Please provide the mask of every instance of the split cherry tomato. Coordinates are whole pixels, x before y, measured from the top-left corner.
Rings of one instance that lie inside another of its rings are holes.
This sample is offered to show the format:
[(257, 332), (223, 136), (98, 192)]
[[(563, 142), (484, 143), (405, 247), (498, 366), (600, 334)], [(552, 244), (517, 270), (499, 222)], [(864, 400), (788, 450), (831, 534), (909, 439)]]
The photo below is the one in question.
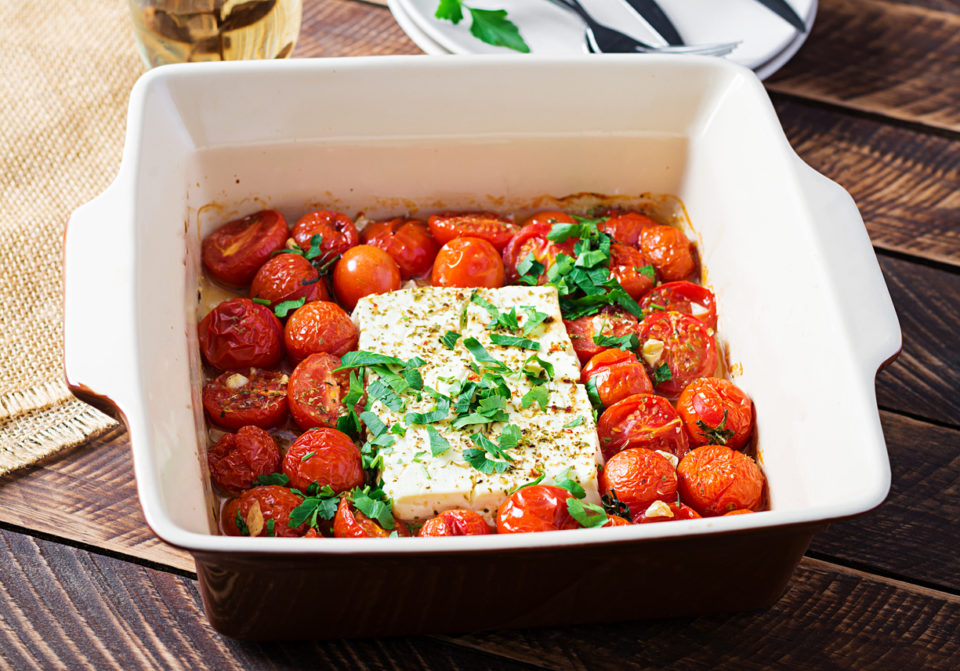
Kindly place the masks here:
[(696, 378), (713, 375), (717, 367), (718, 359), (713, 331), (701, 321), (678, 312), (670, 312), (649, 314), (640, 325), (640, 340), (645, 356), (649, 346), (662, 342), (663, 350), (652, 366), (645, 358), (645, 362), (657, 392), (671, 398), (677, 397), (684, 387)]
[(250, 297), (270, 301), (271, 308), (284, 301), (303, 299), (307, 302), (330, 299), (325, 279), (320, 277), (317, 269), (303, 256), (293, 253), (283, 253), (273, 257), (261, 266), (254, 277), (250, 289)]
[(243, 426), (235, 433), (224, 434), (208, 452), (208, 464), (212, 480), (220, 490), (235, 495), (253, 486), (257, 476), (270, 474), (279, 471), (281, 455), (276, 442), (269, 433), (256, 426)]
[(581, 371), (581, 383), (586, 384), (592, 379), (601, 402), (605, 408), (634, 394), (653, 394), (652, 384), (643, 366), (634, 353), (615, 348), (611, 348), (603, 351), (592, 357)]
[(313, 353), (324, 352), (341, 357), (346, 353), (356, 349), (359, 336), (358, 329), (344, 310), (335, 303), (326, 301), (313, 301), (299, 308), (288, 318), (284, 330), (284, 339), (289, 356), (296, 361), (301, 360)]
[(359, 234), (352, 219), (345, 214), (328, 210), (317, 210), (309, 213), (300, 218), (293, 227), (292, 235), (299, 247), (306, 253), (311, 247), (310, 241), (314, 235), (321, 235), (320, 248), (322, 254), (321, 259), (329, 260), (359, 243)]
[(605, 306), (597, 314), (580, 317), (574, 320), (563, 320), (574, 349), (582, 365), (586, 364), (592, 357), (608, 348), (594, 342), (594, 336), (602, 332), (604, 336), (619, 337), (638, 333), (639, 323), (635, 317), (621, 308), (613, 306)]
[(763, 503), (764, 476), (758, 465), (749, 457), (742, 453), (721, 445), (706, 445), (693, 450), (680, 461), (678, 468), (680, 498), (703, 516), (717, 516), (739, 509), (759, 510)]
[(646, 256), (635, 248), (615, 242), (611, 244), (609, 261), (610, 277), (616, 279), (624, 289), (634, 300), (638, 301), (653, 288), (655, 281), (655, 271)]
[(311, 483), (316, 482), (321, 488), (328, 485), (336, 492), (346, 491), (363, 484), (364, 476), (360, 451), (347, 435), (335, 429), (329, 428), (319, 428), (306, 431), (291, 445), (283, 459), (282, 470), (290, 479), (290, 486), (304, 491)]
[(676, 228), (664, 225), (658, 225), (644, 228), (641, 232), (639, 248), (650, 260), (662, 280), (667, 281), (682, 280), (692, 275), (696, 270), (697, 265), (693, 253), (693, 245), (683, 232)]
[(334, 267), (333, 276), (333, 288), (339, 302), (348, 310), (352, 311), (360, 298), (373, 294), (380, 294), (398, 290), (401, 285), (401, 276), (399, 268), (391, 256), (380, 248), (369, 245), (359, 245), (346, 250)]
[(497, 533), (539, 532), (579, 528), (579, 523), (568, 513), (567, 500), (574, 497), (568, 490), (550, 485), (533, 485), (517, 490), (499, 506), (496, 520)]
[(600, 225), (600, 229), (622, 244), (637, 248), (642, 230), (648, 227), (658, 225), (656, 221), (638, 212), (628, 211), (629, 212), (616, 213)]
[(386, 530), (375, 521), (356, 509), (350, 501), (348, 496), (343, 496), (339, 502), (333, 524), (334, 537), (345, 538), (388, 537), (395, 530), (400, 537), (407, 537), (411, 534), (404, 523), (397, 521), (393, 530)]
[(263, 428), (270, 428), (283, 422), (289, 413), (286, 392), (288, 377), (278, 372), (254, 368), (236, 371), (229, 371), (206, 383), (202, 393), (202, 400), (205, 411), (212, 422), (222, 427), (237, 430), (246, 425), (254, 425)]
[(373, 222), (361, 232), (361, 242), (381, 249), (389, 254), (398, 266), (403, 280), (426, 275), (430, 271), (440, 246), (431, 233), (426, 223), (420, 220), (401, 217), (385, 221)]
[(601, 494), (605, 495), (612, 491), (616, 493), (617, 498), (629, 507), (631, 514), (635, 519), (643, 514), (654, 501), (663, 501), (668, 503), (676, 500), (678, 483), (676, 471), (672, 464), (663, 456), (649, 449), (637, 448), (630, 448), (613, 455), (606, 463), (600, 475), (599, 482)]
[(714, 294), (706, 288), (687, 281), (678, 281), (663, 284), (655, 288), (644, 296), (640, 305), (646, 314), (656, 311), (674, 311), (683, 313), (698, 319), (711, 328), (716, 328), (717, 322), (716, 302)]
[(500, 255), (490, 243), (483, 239), (468, 237), (459, 237), (451, 240), (442, 246), (436, 257), (433, 268), (431, 282), (433, 286), (456, 287), (476, 287), (497, 288), (504, 285), (504, 267)]
[(475, 511), (464, 509), (454, 509), (443, 512), (428, 520), (421, 526), (418, 535), (422, 537), (431, 536), (450, 536), (483, 535), (490, 534), (491, 530), (482, 516)]
[(344, 411), (343, 398), (349, 391), (349, 371), (333, 372), (341, 363), (340, 357), (327, 353), (316, 353), (310, 355), (298, 364), (290, 376), (287, 388), (287, 395), (291, 414), (299, 427), (304, 430), (316, 427), (335, 427), (338, 419)]
[(734, 449), (742, 449), (748, 442), (753, 426), (753, 403), (741, 389), (728, 380), (710, 377), (697, 379), (690, 383), (682, 392), (677, 403), (677, 409), (685, 424), (692, 443), (696, 446), (710, 444), (721, 444)]
[(248, 285), (262, 264), (268, 260), (273, 252), (283, 248), (289, 233), (287, 223), (282, 214), (274, 210), (264, 210), (224, 224), (206, 236), (201, 245), (202, 263), (211, 276), (220, 282), (229, 286), (240, 287)]
[[(300, 536), (306, 529), (306, 525), (302, 524), (295, 528), (289, 526), (290, 513), (304, 501), (286, 487), (272, 485), (255, 487), (245, 491), (238, 498), (229, 500), (222, 509), (220, 522), (221, 528), (226, 535), (235, 536), (246, 535), (288, 537)], [(253, 532), (259, 527), (257, 534)]]
[(245, 367), (272, 367), (279, 363), (284, 354), (283, 327), (270, 309), (247, 298), (237, 298), (220, 303), (203, 318), (198, 327), (198, 334), (200, 349), (204, 359), (211, 365), (222, 370), (227, 370)]
[(685, 504), (674, 502), (666, 503), (661, 500), (652, 504), (639, 517), (635, 517), (635, 523), (651, 523), (689, 519), (698, 519), (702, 516)]
[(631, 525), (632, 523), (625, 518), (617, 515), (608, 515), (608, 519), (606, 523), (599, 526), (604, 527), (609, 527)]
[(543, 265), (544, 269), (538, 280), (539, 285), (546, 282), (546, 271), (554, 264), (557, 257), (561, 253), (574, 258), (575, 237), (562, 242), (552, 242), (547, 237), (555, 223), (577, 223), (574, 218), (561, 212), (544, 212), (530, 218), (519, 232), (512, 238), (503, 251), (503, 260), (508, 283), (515, 283), (519, 280), (518, 264), (532, 254), (535, 261)]
[(488, 242), (500, 253), (518, 230), (517, 225), (508, 217), (490, 212), (468, 212), (466, 213), (445, 213), (433, 215), (428, 220), (429, 228), (438, 242), (443, 245), (458, 237), (468, 237), (482, 239)]
[(636, 394), (620, 401), (607, 408), (600, 417), (597, 425), (601, 448), (605, 458), (609, 459), (622, 450), (637, 447), (668, 452), (680, 458), (689, 450), (689, 440), (678, 413), (665, 398), (650, 394)]

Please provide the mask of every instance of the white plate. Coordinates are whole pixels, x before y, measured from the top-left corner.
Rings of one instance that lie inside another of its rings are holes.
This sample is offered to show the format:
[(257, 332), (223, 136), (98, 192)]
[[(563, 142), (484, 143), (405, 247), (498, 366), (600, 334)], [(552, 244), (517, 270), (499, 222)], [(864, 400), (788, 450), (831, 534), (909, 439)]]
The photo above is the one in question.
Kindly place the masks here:
[[(659, 0), (665, 12), (670, 16), (684, 40), (690, 44), (742, 40), (741, 44), (727, 59), (754, 69), (771, 64), (790, 49), (796, 50), (805, 38), (784, 21), (754, 0)], [(586, 53), (582, 22), (573, 14), (545, 0), (475, 0), (472, 6), (485, 9), (507, 9), (510, 18), (520, 29), (532, 52), (539, 55), (564, 55)], [(469, 31), (469, 15), (458, 25), (433, 17), (439, 0), (389, 0), (390, 9), (397, 15), (398, 11), (404, 15), (398, 22), (419, 46), (429, 53), (438, 53), (437, 46), (451, 53), (506, 53), (508, 49), (488, 45), (474, 38)], [(581, 0), (598, 20), (651, 44), (662, 44), (663, 40), (632, 12), (626, 4), (612, 0)], [(809, 32), (816, 14), (817, 0), (788, 0), (800, 16), (804, 17)], [(408, 28), (416, 25), (419, 34), (415, 36)], [(420, 43), (428, 38), (430, 50)]]

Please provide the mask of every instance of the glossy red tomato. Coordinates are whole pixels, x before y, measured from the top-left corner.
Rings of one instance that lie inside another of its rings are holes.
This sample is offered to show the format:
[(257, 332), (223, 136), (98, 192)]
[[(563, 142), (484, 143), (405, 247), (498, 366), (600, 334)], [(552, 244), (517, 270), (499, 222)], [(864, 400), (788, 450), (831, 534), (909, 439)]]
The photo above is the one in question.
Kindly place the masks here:
[(283, 458), (282, 470), (290, 479), (290, 486), (304, 491), (312, 483), (316, 482), (320, 487), (329, 486), (336, 492), (346, 491), (363, 484), (364, 480), (360, 451), (347, 435), (335, 429), (329, 428), (315, 428), (307, 431), (294, 441)]
[(309, 251), (311, 238), (315, 235), (321, 235), (320, 249), (323, 254), (320, 258), (329, 260), (359, 243), (359, 234), (352, 219), (345, 214), (328, 210), (317, 210), (309, 213), (300, 218), (293, 227), (292, 235), (298, 246), (305, 252)]
[(755, 512), (755, 511), (747, 509), (737, 509), (726, 513), (722, 516), (731, 516), (736, 515), (749, 514)]
[(753, 403), (740, 388), (728, 380), (710, 377), (696, 379), (683, 390), (677, 402), (677, 409), (684, 422), (693, 445), (722, 444), (734, 449), (741, 449), (747, 444), (753, 429)]
[(242, 493), (239, 498), (232, 499), (225, 504), (221, 512), (221, 529), (226, 535), (235, 536), (246, 535), (263, 536), (294, 537), (299, 536), (306, 531), (306, 524), (293, 528), (289, 526), (290, 513), (304, 501), (285, 487), (271, 485), (254, 487)]
[(247, 298), (235, 298), (219, 304), (202, 319), (198, 327), (198, 335), (201, 354), (207, 363), (222, 370), (227, 370), (248, 367), (274, 367), (284, 355), (283, 327), (270, 309)]
[(637, 248), (642, 230), (648, 227), (658, 225), (656, 221), (638, 212), (629, 211), (621, 213), (615, 213), (601, 225), (600, 229), (622, 244)]
[(586, 364), (591, 358), (608, 348), (597, 344), (593, 338), (598, 334), (613, 337), (619, 337), (638, 333), (639, 323), (635, 317), (621, 308), (612, 306), (605, 306), (597, 314), (581, 317), (574, 320), (563, 320), (565, 326), (575, 351), (582, 365)]
[(503, 251), (503, 261), (508, 282), (515, 283), (520, 279), (517, 267), (520, 262), (526, 260), (532, 253), (533, 259), (543, 265), (544, 269), (539, 278), (538, 283), (546, 283), (546, 271), (553, 266), (558, 255), (563, 254), (574, 258), (575, 237), (559, 243), (551, 241), (547, 237), (555, 223), (576, 223), (575, 219), (561, 212), (544, 212), (530, 218), (522, 229), (512, 238)]
[(608, 407), (634, 394), (653, 394), (653, 386), (643, 366), (634, 353), (616, 348), (612, 348), (603, 351), (592, 357), (583, 368), (581, 374), (581, 383), (586, 385), (591, 378), (593, 381), (603, 406)]
[[(624, 289), (634, 300), (638, 301), (653, 288), (655, 281), (655, 272), (646, 256), (635, 248), (615, 242), (611, 244), (609, 265), (611, 277), (617, 280)], [(650, 265), (649, 274), (642, 271)]]
[(298, 364), (290, 376), (287, 388), (287, 395), (291, 414), (300, 428), (304, 430), (316, 427), (335, 427), (338, 419), (344, 411), (343, 398), (349, 391), (349, 373), (345, 371), (333, 372), (341, 363), (340, 357), (327, 353), (316, 353), (310, 355)]
[(482, 535), (491, 534), (490, 528), (482, 516), (475, 511), (464, 509), (453, 509), (441, 513), (425, 522), (417, 534), (422, 537), (431, 536), (451, 536)]
[(304, 298), (306, 302), (317, 300), (329, 300), (330, 296), (327, 290), (325, 278), (321, 278), (316, 268), (303, 256), (293, 253), (283, 253), (275, 256), (262, 265), (253, 279), (250, 289), (250, 297), (270, 301), (271, 308), (282, 302)]
[(606, 462), (599, 478), (600, 491), (603, 496), (615, 491), (618, 499), (628, 506), (634, 518), (640, 517), (654, 501), (664, 501), (668, 503), (676, 500), (678, 483), (676, 471), (672, 464), (663, 456), (649, 449), (637, 448), (630, 448), (617, 453)]
[(359, 332), (347, 313), (335, 303), (324, 301), (313, 301), (299, 308), (288, 318), (284, 330), (284, 339), (287, 351), (291, 358), (298, 361), (313, 353), (325, 352), (341, 357), (346, 353), (356, 349), (359, 336)]
[(539, 532), (579, 528), (579, 523), (569, 515), (566, 501), (574, 496), (568, 490), (550, 485), (533, 485), (517, 490), (499, 506), (496, 521), (497, 533)]
[(202, 263), (210, 275), (225, 285), (239, 287), (248, 285), (261, 265), (267, 261), (273, 252), (283, 248), (289, 233), (287, 223), (282, 214), (274, 210), (264, 210), (224, 224), (205, 237), (201, 246)]
[(679, 281), (663, 284), (655, 288), (644, 296), (641, 302), (641, 306), (645, 314), (652, 314), (656, 311), (674, 311), (683, 313), (698, 319), (711, 328), (716, 328), (717, 322), (716, 302), (714, 294), (704, 287), (685, 281)]
[(367, 226), (361, 233), (361, 242), (385, 250), (393, 259), (399, 268), (403, 280), (427, 275), (441, 246), (431, 233), (426, 223), (420, 220), (401, 217), (389, 220), (374, 222)]
[(604, 457), (608, 459), (622, 450), (629, 448), (643, 448), (668, 452), (680, 458), (689, 450), (689, 441), (680, 416), (665, 398), (649, 394), (636, 394), (620, 401), (607, 408), (600, 417), (597, 424), (600, 443)]
[(359, 245), (346, 250), (334, 267), (333, 276), (333, 286), (338, 302), (351, 312), (360, 298), (373, 294), (380, 294), (398, 290), (401, 285), (401, 276), (399, 268), (391, 256), (380, 248), (369, 245)]
[(696, 378), (710, 376), (717, 370), (718, 358), (713, 333), (703, 322), (678, 312), (670, 312), (649, 314), (640, 324), (640, 344), (645, 349), (652, 340), (663, 344), (662, 352), (653, 364), (646, 360), (647, 368), (657, 392), (671, 398), (677, 397), (684, 387)]
[(456, 237), (468, 237), (486, 240), (500, 253), (513, 236), (519, 229), (515, 223), (508, 217), (490, 212), (467, 212), (465, 213), (445, 213), (433, 215), (429, 218), (428, 223), (430, 229), (439, 244), (444, 245)]
[(205, 411), (212, 422), (222, 427), (237, 430), (246, 425), (254, 425), (263, 428), (270, 428), (283, 422), (289, 413), (286, 392), (287, 376), (277, 372), (254, 368), (235, 371), (229, 371), (206, 383), (202, 393), (202, 400)]
[(626, 526), (633, 524), (625, 518), (617, 515), (608, 515), (608, 519), (606, 523), (599, 526), (603, 527)]
[(704, 516), (720, 515), (739, 509), (760, 510), (763, 504), (764, 475), (758, 465), (749, 457), (742, 453), (721, 445), (706, 445), (692, 450), (679, 462), (678, 469), (680, 499)]
[(220, 490), (235, 495), (253, 486), (258, 476), (270, 474), (279, 471), (281, 456), (279, 448), (270, 434), (256, 426), (243, 426), (235, 434), (231, 433), (224, 434), (208, 451), (208, 463), (212, 481)]
[(490, 243), (479, 238), (459, 237), (451, 240), (442, 246), (435, 259), (431, 279), (431, 285), (449, 287), (476, 287), (497, 288), (504, 285), (504, 267), (500, 255)]
[(640, 516), (634, 518), (635, 523), (651, 523), (691, 519), (698, 519), (702, 516), (685, 504), (674, 502), (667, 504), (661, 501), (653, 504)]
[(393, 530), (386, 530), (375, 521), (356, 509), (350, 501), (348, 495), (340, 499), (333, 524), (334, 536), (342, 538), (389, 537), (395, 530), (398, 536), (407, 537), (411, 534), (404, 523), (397, 521)]
[(672, 226), (658, 225), (644, 228), (641, 232), (639, 248), (650, 260), (657, 272), (659, 277), (664, 281), (682, 280), (692, 275), (696, 270), (697, 265), (693, 253), (693, 245), (683, 232)]

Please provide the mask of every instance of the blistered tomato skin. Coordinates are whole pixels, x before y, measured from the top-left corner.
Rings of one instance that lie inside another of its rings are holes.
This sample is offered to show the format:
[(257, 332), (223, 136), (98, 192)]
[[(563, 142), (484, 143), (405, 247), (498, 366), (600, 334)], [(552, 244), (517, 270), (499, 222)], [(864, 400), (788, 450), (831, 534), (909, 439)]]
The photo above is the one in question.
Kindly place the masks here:
[(356, 349), (359, 338), (359, 332), (347, 313), (336, 303), (325, 301), (314, 301), (299, 308), (288, 317), (284, 330), (284, 339), (288, 355), (295, 361), (299, 361), (314, 353), (325, 352), (341, 357), (346, 353)]
[(638, 333), (639, 325), (637, 318), (619, 307), (605, 306), (597, 314), (580, 317), (574, 320), (563, 320), (566, 329), (574, 349), (582, 365), (586, 365), (591, 358), (608, 348), (600, 345), (594, 341), (594, 337), (600, 333), (605, 336), (620, 337)]
[(440, 249), (435, 260), (430, 281), (435, 286), (473, 288), (477, 287), (496, 288), (503, 286), (504, 280), (504, 267), (500, 255), (488, 241), (479, 238), (459, 237), (451, 240)]
[(303, 430), (318, 427), (335, 427), (339, 418), (344, 412), (343, 397), (349, 392), (349, 373), (345, 371), (333, 372), (342, 363), (339, 357), (326, 353), (318, 353), (310, 355), (298, 364), (290, 376), (287, 388), (288, 401), (291, 414), (299, 427)]
[[(716, 329), (717, 324), (716, 300), (713, 293), (704, 287), (685, 281), (677, 281), (663, 284), (652, 290), (643, 297), (640, 304), (645, 314), (651, 314), (658, 312), (674, 311), (683, 313), (701, 321), (710, 328)], [(694, 309), (695, 304), (699, 309)]]
[(519, 280), (518, 264), (532, 254), (534, 259), (545, 267), (538, 280), (539, 285), (545, 283), (547, 278), (546, 271), (554, 264), (559, 253), (574, 257), (575, 237), (562, 242), (553, 242), (547, 238), (555, 223), (568, 224), (577, 223), (574, 218), (564, 213), (551, 211), (537, 214), (528, 219), (523, 227), (509, 242), (503, 250), (503, 260), (507, 282), (514, 285)]
[(625, 212), (614, 214), (598, 228), (620, 243), (633, 247), (638, 247), (642, 231), (646, 228), (658, 225), (656, 221), (638, 212)]
[(636, 394), (614, 404), (606, 409), (598, 420), (598, 435), (604, 458), (609, 459), (622, 450), (639, 447), (651, 450), (668, 452), (680, 458), (686, 454), (689, 448), (689, 440), (678, 413), (665, 398), (650, 394)]
[(274, 210), (264, 210), (224, 224), (205, 237), (201, 246), (202, 263), (212, 277), (223, 284), (234, 287), (243, 287), (249, 284), (262, 264), (268, 260), (273, 252), (283, 248), (288, 236), (288, 225), (282, 214)]
[(613, 490), (619, 499), (629, 507), (632, 516), (636, 519), (655, 501), (671, 502), (676, 500), (678, 483), (676, 471), (671, 463), (663, 456), (651, 450), (640, 448), (629, 448), (618, 453), (607, 461), (601, 473), (599, 481), (601, 494), (607, 495)]
[(579, 528), (579, 524), (567, 511), (567, 502), (573, 495), (565, 489), (550, 485), (532, 485), (518, 490), (502, 503), (498, 510), (496, 519), (497, 533), (517, 533), (550, 531)]
[(333, 523), (334, 536), (340, 538), (384, 538), (390, 536), (395, 530), (398, 536), (405, 537), (410, 536), (410, 532), (402, 522), (397, 521), (393, 530), (387, 530), (355, 508), (346, 495), (340, 499)]
[(696, 379), (683, 390), (677, 402), (677, 409), (685, 424), (692, 443), (696, 446), (710, 444), (722, 444), (733, 449), (742, 449), (748, 442), (753, 429), (753, 403), (740, 388), (728, 380), (710, 377)]
[(367, 295), (380, 294), (399, 289), (401, 285), (401, 275), (397, 264), (389, 254), (381, 249), (370, 245), (359, 245), (346, 250), (334, 267), (333, 276), (333, 287), (338, 301), (347, 311), (352, 311), (359, 299)]
[(293, 253), (283, 253), (275, 256), (262, 265), (253, 279), (250, 289), (251, 297), (270, 301), (271, 308), (284, 301), (303, 299), (307, 302), (315, 300), (329, 300), (329, 295), (324, 278), (320, 278), (317, 269), (303, 256)]
[[(645, 361), (656, 391), (670, 398), (676, 398), (685, 386), (697, 378), (711, 376), (717, 370), (718, 358), (713, 332), (703, 322), (678, 312), (670, 311), (648, 315), (640, 325), (640, 340), (642, 347), (646, 348), (651, 340), (663, 344), (663, 351), (654, 362)], [(665, 364), (669, 370), (669, 377), (658, 382), (656, 370)]]
[(421, 537), (432, 536), (449, 536), (486, 535), (492, 532), (483, 517), (475, 511), (463, 509), (453, 509), (441, 513), (425, 522), (421, 527), (417, 535)]
[(632, 524), (630, 521), (623, 517), (616, 515), (608, 515), (608, 519), (606, 523), (602, 524), (601, 527), (628, 526)]
[(266, 370), (253, 368), (226, 372), (205, 384), (202, 393), (202, 402), (207, 415), (214, 424), (229, 429), (237, 430), (247, 425), (254, 425), (263, 428), (268, 428), (280, 425), (288, 416), (287, 389), (288, 377), (282, 373)]
[(208, 451), (208, 464), (213, 482), (222, 491), (235, 495), (253, 486), (258, 476), (271, 474), (278, 471), (281, 463), (281, 454), (276, 442), (269, 433), (256, 426), (243, 426), (235, 434), (229, 433), (223, 435)]
[[(269, 485), (255, 487), (242, 493), (239, 498), (228, 501), (221, 512), (220, 525), (225, 534), (231, 536), (252, 535), (251, 524), (257, 524), (257, 515), (252, 511), (255, 503), (259, 508), (262, 527), (256, 535), (260, 536), (295, 537), (302, 535), (306, 530), (306, 523), (294, 528), (289, 527), (290, 513), (304, 501), (285, 487)], [(237, 521), (238, 514), (244, 526), (238, 526)], [(273, 519), (272, 535), (268, 524)]]
[(611, 244), (609, 265), (610, 269), (610, 277), (617, 280), (624, 289), (634, 300), (638, 301), (653, 288), (655, 281), (655, 270), (651, 267), (652, 274), (647, 274), (641, 270), (651, 265), (646, 256), (640, 250), (615, 242)]
[(220, 303), (203, 318), (198, 327), (198, 335), (201, 353), (206, 362), (222, 371), (250, 366), (270, 368), (279, 363), (284, 354), (283, 327), (270, 309), (247, 298), (237, 298)]
[(429, 228), (438, 243), (444, 245), (457, 237), (469, 237), (482, 239), (490, 243), (499, 253), (519, 229), (512, 219), (492, 212), (467, 212), (465, 213), (444, 213), (431, 216), (428, 221)]
[(671, 226), (658, 225), (642, 229), (640, 237), (640, 250), (648, 257), (663, 281), (673, 281), (686, 279), (695, 273), (697, 266), (693, 253), (693, 245), (683, 232)]
[(370, 223), (361, 233), (361, 242), (380, 248), (391, 256), (399, 268), (402, 280), (423, 276), (429, 273), (440, 246), (424, 221), (406, 218), (396, 218), (389, 220)]
[(716, 516), (740, 509), (755, 511), (761, 509), (763, 502), (764, 476), (758, 465), (749, 457), (742, 453), (721, 445), (706, 445), (692, 450), (679, 462), (678, 469), (680, 499), (704, 516)]
[(581, 374), (581, 383), (586, 385), (592, 378), (599, 397), (604, 407), (608, 407), (632, 395), (653, 393), (653, 386), (643, 366), (634, 353), (616, 348), (612, 348), (603, 351), (592, 357), (583, 368)]
[(692, 519), (700, 519), (702, 516), (685, 504), (674, 502), (670, 502), (665, 511), (660, 505), (651, 505), (644, 513), (639, 516), (634, 518), (634, 522), (638, 524), (651, 523)]
[(361, 456), (359, 450), (347, 435), (335, 429), (329, 428), (316, 428), (303, 433), (290, 447), (284, 457), (282, 465), (283, 471), (290, 479), (290, 486), (302, 491), (315, 481), (320, 487), (329, 486), (336, 492), (346, 491), (363, 484), (364, 480)]
[(327, 261), (331, 260), (337, 255), (358, 244), (359, 240), (359, 234), (352, 219), (345, 214), (328, 210), (318, 210), (307, 214), (300, 218), (293, 227), (292, 236), (299, 247), (305, 252), (310, 250), (310, 242), (314, 235), (321, 235), (320, 249), (322, 253), (320, 258)]

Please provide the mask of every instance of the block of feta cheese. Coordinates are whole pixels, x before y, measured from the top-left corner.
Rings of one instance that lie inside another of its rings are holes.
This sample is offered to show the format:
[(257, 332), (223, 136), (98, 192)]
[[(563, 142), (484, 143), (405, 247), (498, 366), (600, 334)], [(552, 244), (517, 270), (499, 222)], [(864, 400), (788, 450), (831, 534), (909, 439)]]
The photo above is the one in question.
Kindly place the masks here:
[[(399, 424), (394, 444), (380, 449), (383, 465), (379, 472), (384, 492), (392, 498), (396, 517), (417, 523), (453, 507), (479, 511), (492, 525), (498, 507), (514, 489), (543, 475), (543, 483), (551, 484), (562, 475), (579, 482), (587, 493), (586, 500), (599, 503), (597, 472), (602, 460), (591, 406), (584, 387), (579, 384), (579, 364), (561, 319), (556, 290), (551, 287), (507, 287), (500, 289), (469, 289), (421, 287), (361, 298), (352, 316), (360, 331), (358, 349), (408, 360), (416, 356), (426, 361), (419, 369), (425, 386), (449, 397), (466, 380), (476, 381), (488, 371), (511, 392), (502, 409), (508, 419), (454, 428), (455, 414), (426, 425), (408, 422), (408, 414), (433, 411), (439, 403), (434, 395), (403, 393), (403, 408), (391, 409), (375, 398), (368, 407), (388, 428)], [(498, 444), (505, 425), (519, 428), (519, 442), (506, 451), (512, 461), (504, 472), (483, 473), (468, 462), (463, 451), (479, 449), (472, 435), (479, 434)], [(537, 401), (523, 408), (522, 398), (536, 385), (522, 372), (541, 373), (543, 361), (553, 368), (553, 378), (540, 384), (545, 408)], [(491, 328), (491, 311), (505, 313), (510, 324), (515, 313), (518, 328)], [(526, 347), (493, 343), (493, 334), (524, 338)], [(466, 343), (478, 344), (496, 363), (480, 362)], [(435, 457), (431, 448), (431, 432), (450, 447)], [(452, 350), (440, 340), (448, 331), (459, 335)], [(368, 385), (377, 377), (368, 371)], [(529, 329), (530, 320), (540, 323)]]

